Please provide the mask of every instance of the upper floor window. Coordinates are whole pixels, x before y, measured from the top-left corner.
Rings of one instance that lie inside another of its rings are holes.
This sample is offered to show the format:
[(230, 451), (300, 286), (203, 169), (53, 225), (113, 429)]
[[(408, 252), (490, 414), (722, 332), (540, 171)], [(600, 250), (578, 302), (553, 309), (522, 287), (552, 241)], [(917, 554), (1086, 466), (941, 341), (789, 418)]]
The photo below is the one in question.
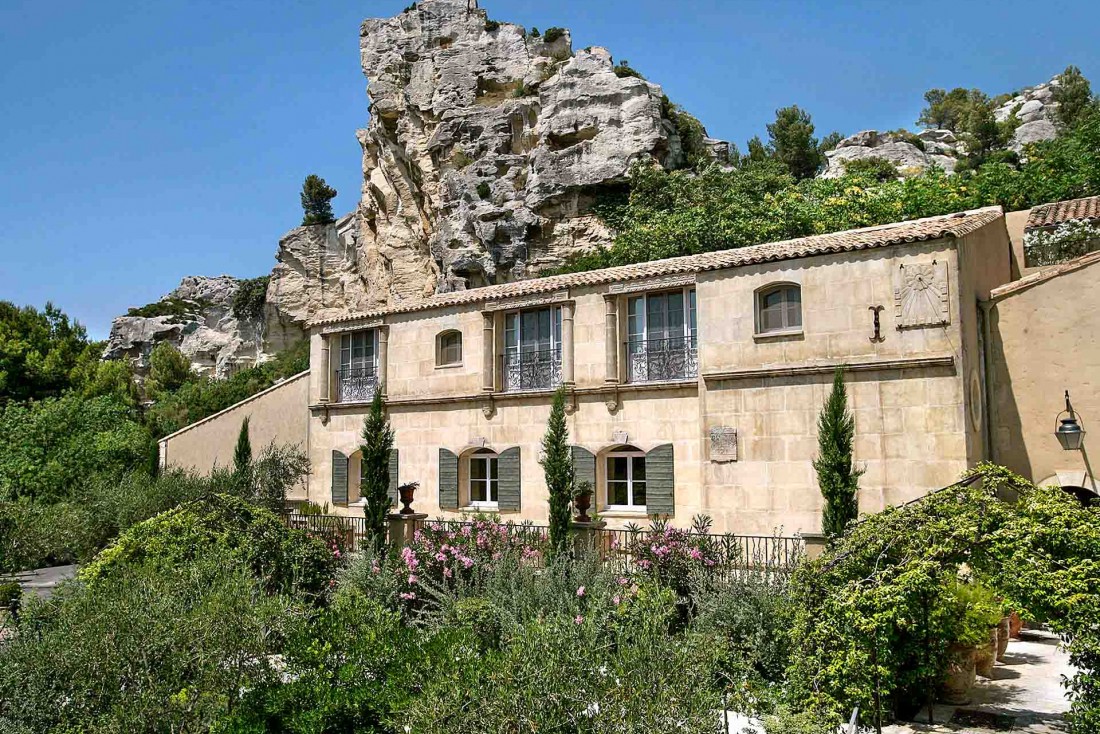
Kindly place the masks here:
[(801, 295), (799, 285), (785, 283), (765, 287), (757, 292), (756, 301), (756, 334), (763, 334), (801, 331), (802, 327)]
[(641, 382), (683, 379), (695, 377), (698, 371), (697, 346), (697, 309), (695, 288), (647, 294), (630, 298), (627, 307), (627, 378), (629, 382)]
[(627, 510), (644, 512), (646, 508), (646, 454), (631, 447), (611, 452), (606, 458), (605, 488), (607, 508), (611, 510)]
[(355, 402), (371, 400), (378, 386), (377, 369), (377, 330), (372, 329), (343, 334), (340, 336), (339, 357), (339, 366), (337, 374), (337, 402)]
[(437, 336), (436, 363), (437, 366), (449, 366), (461, 364), (462, 360), (462, 333), (456, 330), (451, 330), (443, 332)]
[(561, 367), (562, 363), (561, 346), (562, 312), (560, 306), (510, 312), (505, 315), (505, 352), (503, 356), (503, 387), (505, 391), (554, 389), (561, 384)]
[(469, 505), (475, 507), (498, 507), (498, 490), (499, 476), (498, 455), (487, 449), (481, 449), (469, 456), (468, 473), (468, 485)]

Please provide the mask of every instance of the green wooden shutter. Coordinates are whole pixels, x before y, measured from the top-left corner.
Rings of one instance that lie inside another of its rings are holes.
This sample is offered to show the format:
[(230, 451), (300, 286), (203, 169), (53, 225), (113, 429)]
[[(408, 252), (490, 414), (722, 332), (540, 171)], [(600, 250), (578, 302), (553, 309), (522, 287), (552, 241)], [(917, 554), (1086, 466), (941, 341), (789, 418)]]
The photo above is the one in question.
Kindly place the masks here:
[(390, 452), (388, 468), (389, 478), (389, 494), (391, 507), (397, 508), (399, 504), (398, 492), (399, 450), (393, 448)]
[(498, 508), (503, 511), (520, 511), (521, 499), (521, 474), (520, 447), (512, 447), (498, 454)]
[(572, 456), (574, 468), (575, 484), (578, 491), (586, 481), (590, 486), (591, 491), (595, 494), (596, 488), (596, 458), (593, 453), (582, 447), (574, 445), (572, 447)]
[(331, 501), (333, 505), (347, 505), (348, 501), (348, 457), (336, 450), (332, 450), (332, 457), (331, 486)]
[(674, 483), (674, 452), (672, 444), (662, 444), (652, 449), (646, 454), (647, 502), (647, 514), (652, 515), (675, 515)]
[(439, 473), (438, 485), (439, 491), (438, 496), (440, 509), (458, 509), (458, 458), (456, 454), (442, 447), (439, 451), (439, 461), (438, 465)]

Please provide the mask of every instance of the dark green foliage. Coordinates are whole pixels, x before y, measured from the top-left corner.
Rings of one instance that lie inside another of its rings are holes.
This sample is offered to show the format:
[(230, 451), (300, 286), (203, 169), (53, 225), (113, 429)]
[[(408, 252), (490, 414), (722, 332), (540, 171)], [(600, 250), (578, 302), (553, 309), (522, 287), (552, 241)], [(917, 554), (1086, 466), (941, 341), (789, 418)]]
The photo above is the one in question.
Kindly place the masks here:
[(842, 369), (838, 368), (835, 373), (832, 390), (820, 414), (818, 422), (818, 456), (813, 462), (824, 501), (822, 529), (826, 536), (833, 538), (843, 534), (847, 526), (858, 517), (858, 480), (863, 472), (853, 466), (854, 419), (848, 408)]
[(86, 330), (48, 302), (41, 313), (33, 307), (20, 308), (7, 301), (0, 301), (0, 408), (7, 402), (60, 396), (70, 385), (70, 372), (84, 353), (87, 343)]
[(818, 145), (818, 149), (822, 155), (826, 152), (834, 149), (839, 142), (845, 137), (837, 131), (833, 131), (822, 138)]
[(192, 370), (189, 362), (174, 345), (168, 342), (161, 342), (154, 347), (149, 356), (149, 368), (147, 384), (148, 393), (155, 396), (161, 393), (168, 393), (176, 391), (184, 385), (196, 379), (196, 375)]
[(763, 163), (772, 159), (774, 152), (765, 145), (759, 136), (755, 136), (748, 141), (746, 158), (748, 163)]
[(947, 129), (959, 134), (968, 132), (974, 124), (972, 118), (990, 108), (990, 101), (987, 95), (977, 89), (968, 90), (960, 87), (949, 92), (943, 89), (933, 89), (926, 92), (924, 96), (927, 105), (922, 111), (916, 123), (930, 129)]
[(248, 571), (217, 557), (193, 564), (152, 568), (133, 567), (90, 588), (73, 582), (58, 590), (50, 600), (26, 605), (17, 636), (0, 648), (0, 730), (14, 734), (51, 731), (102, 734), (122, 732), (208, 731), (235, 706), (242, 693), (278, 676), (271, 658), (292, 620), (303, 612), (291, 599), (266, 595)]
[(925, 144), (923, 140), (915, 134), (903, 128), (891, 131), (888, 134), (893, 136), (903, 142), (909, 143), (923, 152), (925, 149)]
[(158, 395), (156, 403), (146, 411), (146, 424), (155, 436), (161, 437), (230, 406), (273, 385), (278, 381), (290, 377), (308, 369), (308, 340), (303, 339), (291, 349), (279, 354), (276, 359), (257, 366), (240, 370), (224, 380), (199, 377), (187, 382), (174, 392)]
[(331, 200), (337, 196), (337, 191), (326, 184), (325, 180), (314, 174), (309, 174), (304, 181), (300, 198), (304, 214), (302, 226), (329, 224), (335, 221), (331, 203)]
[(86, 478), (102, 472), (118, 476), (125, 472), (147, 466), (152, 445), (147, 431), (133, 419), (128, 407), (109, 397), (86, 399), (71, 395), (61, 398), (51, 398), (26, 405), (12, 403), (0, 411), (0, 502), (21, 499), (52, 502), (69, 497)]
[(900, 175), (896, 166), (890, 161), (880, 157), (869, 157), (844, 161), (843, 165), (846, 174), (870, 178), (880, 183), (897, 179)]
[(549, 27), (543, 35), (544, 42), (551, 43), (565, 36), (566, 32), (565, 28), (555, 27)]
[(253, 457), (251, 443), (249, 433), (249, 426), (250, 418), (246, 416), (242, 421), (236, 445), (234, 451), (234, 473), (243, 476), (249, 472)]
[(559, 388), (555, 393), (545, 435), (542, 442), (544, 456), (542, 462), (549, 498), (549, 518), (551, 553), (559, 557), (567, 554), (570, 542), (571, 510), (574, 488), (574, 476), (571, 450), (565, 414), (565, 388)]
[(1054, 99), (1060, 105), (1057, 109), (1057, 119), (1065, 128), (1074, 128), (1081, 121), (1089, 116), (1097, 113), (1098, 104), (1097, 99), (1093, 97), (1089, 81), (1082, 75), (1078, 67), (1070, 65), (1058, 77), (1060, 85), (1054, 88)]
[(386, 534), (386, 517), (390, 509), (390, 458), (395, 439), (395, 434), (383, 409), (381, 390), (377, 389), (375, 393), (362, 430), (361, 458), (362, 466), (360, 492), (365, 502), (364, 513), (367, 529), (379, 551), (384, 546)]
[(704, 127), (700, 121), (677, 105), (672, 103), (666, 95), (662, 100), (662, 112), (673, 124), (676, 130), (684, 156), (684, 165), (688, 167), (698, 167), (706, 163), (708, 159), (707, 150), (705, 144), (706, 132)]
[(0, 582), (0, 610), (9, 611), (13, 616), (17, 616), (21, 605), (22, 595), (22, 589), (20, 585), (17, 581), (9, 581), (7, 582)]
[(238, 288), (234, 295), (232, 302), (232, 312), (235, 318), (239, 319), (258, 320), (263, 316), (266, 297), (270, 276), (259, 277), (240, 281)]
[(333, 552), (323, 540), (302, 530), (289, 529), (278, 515), (240, 498), (213, 494), (167, 511), (132, 526), (79, 571), (79, 578), (92, 589), (112, 578), (124, 577), (128, 569), (138, 566), (165, 569), (185, 566), (204, 557), (216, 557), (231, 565), (238, 564), (253, 571), (264, 589), (274, 593), (299, 593), (312, 597), (326, 591), (337, 566)]
[(499, 29), (501, 24), (497, 21), (493, 20), (486, 20), (484, 27), (487, 32), (493, 32)]
[(630, 77), (644, 79), (645, 77), (638, 71), (632, 67), (631, 67), (627, 59), (621, 59), (613, 68), (615, 75), (620, 78), (626, 78)]
[(184, 299), (176, 297), (169, 297), (140, 307), (130, 308), (126, 316), (151, 318), (166, 316), (171, 317), (169, 323), (181, 323), (194, 319), (200, 315), (202, 311), (210, 305), (208, 301), (201, 299)]
[(481, 199), (485, 200), (490, 198), (491, 194), (491, 190), (490, 186), (487, 182), (483, 181), (477, 184), (476, 188), (476, 192)]
[(773, 162), (752, 160), (757, 146), (750, 143), (749, 162), (729, 172), (711, 166), (694, 173), (637, 167), (631, 172), (629, 196), (624, 204), (603, 200), (600, 215), (614, 226), (616, 236), (612, 246), (570, 258), (562, 271), (571, 272), (730, 248), (997, 205), (1013, 211), (1041, 203), (1100, 194), (1100, 116), (1093, 116), (1055, 140), (1029, 146), (1027, 163), (1018, 167), (994, 161), (952, 177), (934, 168), (908, 178), (881, 182), (863, 172), (834, 179), (809, 179), (799, 182)]
[(767, 125), (771, 148), (774, 152), (775, 159), (785, 165), (792, 176), (798, 180), (812, 177), (821, 165), (823, 158), (818, 146), (818, 141), (813, 136), (814, 128), (810, 115), (795, 105), (777, 110), (775, 122)]
[(532, 27), (529, 33), (530, 36), (534, 37), (538, 37), (540, 36), (540, 32), (538, 28), (536, 27)]

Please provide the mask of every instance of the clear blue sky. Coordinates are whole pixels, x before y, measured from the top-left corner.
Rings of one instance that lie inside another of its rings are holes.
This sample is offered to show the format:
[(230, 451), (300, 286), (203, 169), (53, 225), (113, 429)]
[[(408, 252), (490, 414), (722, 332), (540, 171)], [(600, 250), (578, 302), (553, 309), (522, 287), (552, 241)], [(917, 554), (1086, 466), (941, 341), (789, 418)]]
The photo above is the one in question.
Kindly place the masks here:
[[(112, 317), (160, 297), (188, 274), (255, 276), (270, 271), (279, 236), (301, 220), (297, 196), (303, 176), (315, 171), (338, 189), (337, 213), (352, 211), (359, 197), (360, 157), (354, 131), (368, 122), (365, 82), (358, 65), (358, 26), (362, 18), (397, 14), (409, 0), (150, 0), (146, 1), (2, 0), (0, 15), (0, 299), (40, 306), (50, 299), (104, 338)], [(537, 27), (566, 26), (572, 30), (575, 48), (601, 44), (663, 86), (670, 97), (703, 120), (711, 134), (739, 142), (761, 133), (779, 105), (798, 104), (812, 113), (819, 134), (912, 126), (928, 87), (974, 86), (994, 94), (1046, 80), (1072, 62), (1100, 87), (1100, 4), (1095, 0), (926, 3), (691, 0), (481, 0), (492, 17)]]

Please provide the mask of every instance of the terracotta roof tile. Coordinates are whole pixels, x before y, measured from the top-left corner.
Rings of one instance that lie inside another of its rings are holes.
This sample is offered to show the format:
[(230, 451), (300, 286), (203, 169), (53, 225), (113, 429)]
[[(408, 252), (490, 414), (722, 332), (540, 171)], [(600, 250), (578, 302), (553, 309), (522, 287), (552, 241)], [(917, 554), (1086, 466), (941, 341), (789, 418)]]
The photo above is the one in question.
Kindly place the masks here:
[(310, 325), (318, 326), (400, 313), (406, 313), (556, 291), (576, 286), (593, 286), (660, 276), (709, 271), (825, 254), (862, 250), (911, 242), (928, 241), (950, 236), (960, 238), (1003, 217), (1001, 207), (987, 207), (970, 211), (834, 233), (811, 236), (778, 242), (576, 273), (544, 277), (436, 295), (422, 300), (406, 302), (367, 312), (313, 320)]
[(1055, 226), (1066, 221), (1100, 219), (1100, 196), (1044, 204), (1032, 208), (1025, 226), (1025, 230)]

